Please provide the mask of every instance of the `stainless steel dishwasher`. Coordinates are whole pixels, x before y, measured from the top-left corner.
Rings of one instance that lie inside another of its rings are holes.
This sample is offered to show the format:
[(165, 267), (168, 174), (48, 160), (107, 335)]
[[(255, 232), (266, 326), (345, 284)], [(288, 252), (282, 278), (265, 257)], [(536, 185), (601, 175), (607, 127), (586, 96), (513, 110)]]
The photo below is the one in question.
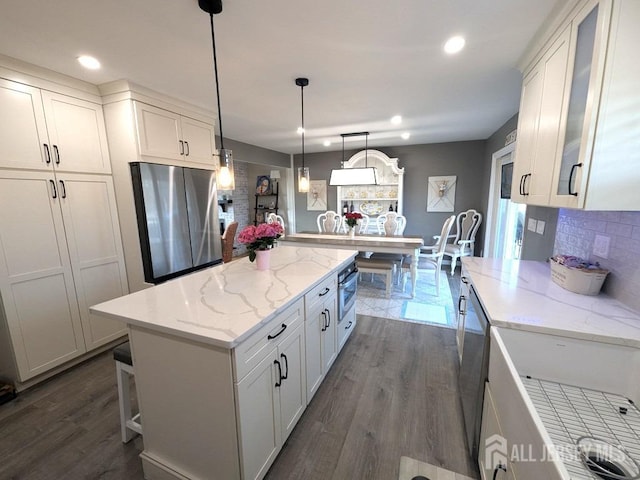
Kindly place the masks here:
[(474, 287), (470, 285), (465, 317), (462, 356), (458, 379), (458, 383), (469, 451), (473, 460), (477, 463), (484, 394), (484, 385), (488, 378), (489, 348), (489, 330), (490, 324), (487, 316), (482, 307)]

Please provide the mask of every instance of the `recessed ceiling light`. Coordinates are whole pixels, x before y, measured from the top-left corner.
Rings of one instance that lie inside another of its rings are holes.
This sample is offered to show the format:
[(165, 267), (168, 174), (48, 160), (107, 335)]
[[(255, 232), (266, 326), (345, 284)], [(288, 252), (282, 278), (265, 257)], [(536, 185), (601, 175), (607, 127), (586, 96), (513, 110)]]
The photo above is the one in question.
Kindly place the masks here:
[(304, 131), (305, 130), (301, 127), (298, 127), (297, 130), (297, 134), (301, 135)]
[(410, 138), (410, 134), (409, 132), (405, 132), (401, 134), (401, 138), (405, 140), (406, 140)]
[(396, 115), (391, 118), (391, 123), (396, 125), (401, 123), (402, 121), (402, 116), (398, 115)]
[(323, 143), (323, 144), (325, 147), (329, 147), (331, 145), (331, 141), (327, 140), (326, 139)]
[(101, 66), (100, 62), (95, 58), (91, 56), (86, 55), (82, 55), (77, 58), (78, 62), (84, 67), (88, 69), (95, 70), (100, 68)]
[(465, 44), (465, 39), (460, 36), (455, 36), (446, 41), (444, 47), (444, 51), (448, 54), (454, 54), (460, 52), (464, 48)]

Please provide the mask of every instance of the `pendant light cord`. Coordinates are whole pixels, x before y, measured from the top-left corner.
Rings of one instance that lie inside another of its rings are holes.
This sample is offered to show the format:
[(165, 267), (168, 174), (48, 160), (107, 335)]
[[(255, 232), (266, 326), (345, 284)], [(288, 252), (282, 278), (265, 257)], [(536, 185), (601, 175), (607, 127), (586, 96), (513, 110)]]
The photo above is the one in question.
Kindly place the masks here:
[(305, 137), (304, 114), (304, 87), (302, 84), (301, 89), (301, 109), (302, 137), (302, 166), (304, 172), (305, 163), (304, 161), (305, 159)]
[(213, 13), (210, 13), (210, 20), (212, 41), (213, 51), (214, 69), (214, 73), (216, 86), (217, 106), (218, 110), (219, 128), (220, 132), (220, 143), (221, 149), (224, 149), (224, 145), (222, 125), (222, 121), (220, 96), (218, 74), (217, 60), (216, 49), (216, 45), (214, 31)]

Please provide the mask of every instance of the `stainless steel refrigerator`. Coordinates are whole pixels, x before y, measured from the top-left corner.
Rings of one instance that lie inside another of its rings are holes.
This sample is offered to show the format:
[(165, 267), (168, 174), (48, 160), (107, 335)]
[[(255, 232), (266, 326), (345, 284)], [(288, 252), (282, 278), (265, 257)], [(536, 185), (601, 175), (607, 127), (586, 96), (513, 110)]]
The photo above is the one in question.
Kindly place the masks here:
[(138, 162), (130, 164), (144, 271), (145, 281), (156, 284), (178, 276), (217, 264), (222, 262), (221, 236), (219, 229), (217, 196), (215, 172), (208, 170)]

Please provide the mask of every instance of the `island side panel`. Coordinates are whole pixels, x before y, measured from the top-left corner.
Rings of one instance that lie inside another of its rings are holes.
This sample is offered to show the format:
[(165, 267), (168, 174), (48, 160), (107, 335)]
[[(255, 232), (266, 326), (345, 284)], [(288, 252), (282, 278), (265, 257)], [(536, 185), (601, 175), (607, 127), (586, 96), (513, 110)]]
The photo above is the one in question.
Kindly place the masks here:
[(150, 480), (175, 478), (204, 479), (215, 477), (232, 480), (240, 478), (240, 465), (238, 448), (231, 354), (230, 350), (204, 344), (138, 327), (132, 325), (129, 332), (135, 369), (136, 386), (140, 407), (143, 430), (144, 450), (141, 455), (146, 478)]

